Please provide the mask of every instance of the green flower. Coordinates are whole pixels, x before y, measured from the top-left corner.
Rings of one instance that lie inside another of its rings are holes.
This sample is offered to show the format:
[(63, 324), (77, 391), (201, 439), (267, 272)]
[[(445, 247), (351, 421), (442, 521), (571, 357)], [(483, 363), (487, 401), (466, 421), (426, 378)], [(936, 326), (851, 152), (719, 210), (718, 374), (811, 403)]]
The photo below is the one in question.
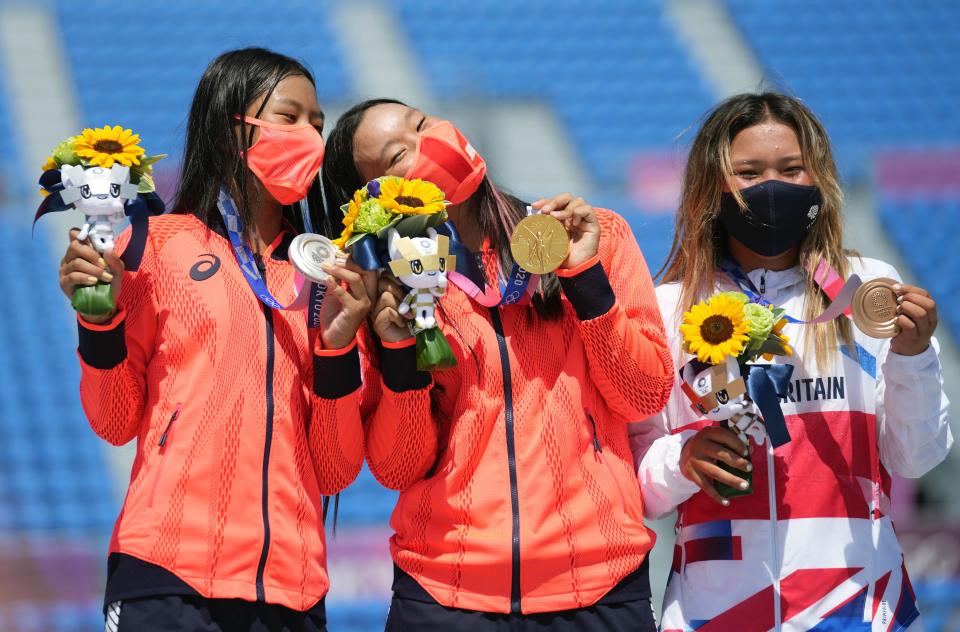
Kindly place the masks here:
[(391, 223), (394, 219), (395, 215), (385, 208), (375, 199), (370, 199), (361, 204), (359, 212), (353, 225), (354, 232), (361, 233), (376, 233)]
[(751, 341), (763, 342), (770, 334), (774, 324), (774, 316), (772, 311), (767, 307), (754, 303), (746, 303), (743, 308), (744, 318), (749, 327), (748, 335)]
[(734, 291), (730, 291), (726, 292), (723, 292), (722, 295), (726, 296), (729, 300), (743, 304), (747, 304), (749, 301), (748, 297), (744, 294), (740, 292)]
[(57, 145), (52, 154), (53, 159), (61, 166), (65, 164), (75, 166), (81, 164), (81, 159), (74, 151), (74, 143), (77, 137), (70, 137)]

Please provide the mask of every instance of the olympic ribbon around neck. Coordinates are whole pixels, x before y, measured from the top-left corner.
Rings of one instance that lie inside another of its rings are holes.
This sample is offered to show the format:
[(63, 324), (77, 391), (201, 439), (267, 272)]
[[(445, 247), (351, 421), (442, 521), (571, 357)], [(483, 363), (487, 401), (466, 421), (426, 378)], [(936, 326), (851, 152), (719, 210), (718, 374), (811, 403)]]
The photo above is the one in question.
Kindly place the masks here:
[(513, 265), (509, 276), (498, 288), (485, 283), (483, 273), (477, 261), (477, 257), (467, 249), (460, 239), (453, 223), (449, 221), (437, 227), (437, 232), (446, 235), (450, 238), (450, 253), (458, 256), (456, 270), (448, 272), (448, 279), (479, 304), (486, 307), (493, 307), (528, 303), (536, 289), (539, 276), (523, 270), (518, 264)]
[[(795, 324), (818, 324), (828, 322), (843, 314), (850, 315), (850, 307), (857, 290), (864, 283), (858, 275), (853, 274), (844, 283), (836, 271), (825, 261), (821, 261), (814, 271), (814, 280), (825, 291), (832, 301), (824, 312), (810, 320), (800, 320), (785, 313), (783, 317), (789, 322)], [(724, 260), (719, 267), (740, 289), (751, 301), (766, 306), (773, 304), (760, 294), (756, 287), (743, 270), (735, 263), (729, 260)]]
[(791, 441), (779, 400), (786, 397), (790, 379), (795, 366), (788, 364), (770, 365), (766, 364), (754, 365), (742, 365), (741, 369), (750, 399), (754, 401), (761, 412), (766, 429), (774, 449)]
[(217, 205), (222, 217), (239, 266), (252, 290), (261, 302), (274, 309), (285, 310), (300, 310), (307, 308), (308, 327), (313, 328), (320, 327), (320, 309), (326, 293), (326, 286), (311, 282), (298, 272), (295, 276), (294, 287), (296, 297), (292, 303), (285, 306), (275, 299), (267, 286), (256, 265), (252, 251), (243, 238), (245, 226), (226, 187), (222, 186), (218, 198)]
[[(857, 274), (853, 274), (844, 282), (837, 271), (823, 259), (813, 272), (814, 280), (832, 301), (830, 306), (820, 315), (809, 321), (800, 320), (784, 314), (784, 318), (789, 322), (799, 324), (815, 324), (830, 321), (842, 314), (852, 317), (850, 306), (857, 291), (864, 283)], [(721, 269), (730, 277), (751, 300), (767, 305), (771, 304), (764, 297), (760, 296), (752, 282), (736, 264), (728, 260), (721, 264)], [(853, 352), (863, 370), (872, 375), (869, 366), (875, 366), (876, 357), (855, 341)]]

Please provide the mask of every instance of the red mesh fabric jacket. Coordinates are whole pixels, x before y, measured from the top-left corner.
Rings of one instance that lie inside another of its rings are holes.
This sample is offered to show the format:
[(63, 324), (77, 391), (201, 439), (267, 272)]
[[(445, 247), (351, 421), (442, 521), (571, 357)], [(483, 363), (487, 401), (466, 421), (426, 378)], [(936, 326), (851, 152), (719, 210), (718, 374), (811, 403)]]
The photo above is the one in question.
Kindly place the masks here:
[[(139, 271), (124, 273), (117, 317), (102, 327), (80, 321), (81, 400), (94, 432), (116, 446), (137, 438), (137, 450), (127, 494), (109, 549), (168, 569), (204, 597), (259, 600), (303, 611), (317, 603), (328, 590), (321, 505), (322, 495), (338, 493), (356, 477), (363, 461), (362, 432), (359, 416), (359, 359), (356, 346), (337, 352), (313, 352), (303, 311), (264, 310), (243, 276), (228, 241), (190, 215), (167, 215), (150, 219), (149, 236)], [(291, 302), (295, 275), (289, 262), (270, 256), (287, 235), (281, 234), (263, 255), (268, 288), (280, 302)], [(118, 251), (129, 239), (129, 230), (120, 237)]]
[[(453, 285), (440, 301), (439, 318), (459, 365), (431, 375), (416, 371), (412, 342), (385, 345), (380, 360), (383, 393), (367, 427), (367, 458), (372, 473), (387, 487), (402, 490), (391, 523), (396, 533), (390, 542), (394, 562), (444, 606), (491, 612), (549, 612), (590, 606), (641, 565), (654, 540), (643, 524), (642, 502), (626, 434), (626, 422), (642, 419), (665, 406), (672, 384), (672, 364), (649, 272), (627, 223), (615, 213), (600, 210), (602, 233), (599, 256), (575, 269), (562, 272), (563, 317), (555, 321), (538, 320), (530, 306), (484, 309)], [(496, 278), (496, 255), (487, 249), (483, 260), (489, 278)]]

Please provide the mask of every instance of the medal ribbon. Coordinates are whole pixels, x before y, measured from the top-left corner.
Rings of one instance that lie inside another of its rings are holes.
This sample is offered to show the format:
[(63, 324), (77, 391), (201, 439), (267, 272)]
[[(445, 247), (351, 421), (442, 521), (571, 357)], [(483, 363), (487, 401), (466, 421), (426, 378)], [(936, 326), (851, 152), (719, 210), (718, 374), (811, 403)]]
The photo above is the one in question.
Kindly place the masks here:
[(218, 198), (217, 205), (225, 224), (230, 242), (241, 270), (250, 287), (261, 302), (274, 309), (285, 310), (299, 310), (309, 307), (307, 314), (309, 328), (319, 327), (320, 308), (326, 293), (325, 285), (312, 282), (296, 272), (294, 285), (295, 299), (291, 304), (284, 306), (273, 297), (257, 267), (251, 250), (242, 237), (245, 226), (227, 189), (222, 186)]
[[(826, 261), (822, 261), (814, 272), (814, 280), (823, 290), (831, 300), (831, 304), (821, 314), (810, 320), (801, 320), (786, 314), (782, 315), (788, 322), (796, 324), (817, 324), (831, 321), (842, 314), (850, 315), (850, 305), (857, 290), (862, 284), (860, 277), (855, 274), (850, 276), (844, 283), (839, 275)], [(752, 302), (768, 307), (773, 304), (760, 294), (753, 282), (737, 264), (729, 260), (724, 260), (720, 265), (720, 269), (733, 281), (748, 298)]]
[(516, 264), (513, 265), (509, 277), (500, 281), (499, 288), (491, 286), (485, 282), (482, 270), (482, 254), (470, 252), (460, 239), (453, 222), (448, 221), (436, 228), (437, 232), (448, 236), (450, 241), (450, 255), (456, 255), (457, 268), (447, 272), (448, 280), (462, 290), (481, 306), (490, 307), (524, 304), (529, 301), (537, 285), (534, 281), (538, 279), (538, 275), (531, 274)]
[[(783, 316), (788, 322), (798, 324), (816, 324), (830, 321), (842, 314), (851, 317), (850, 305), (857, 290), (863, 283), (858, 275), (853, 274), (844, 282), (836, 270), (822, 259), (813, 274), (814, 280), (832, 301), (826, 310), (814, 319), (804, 321), (785, 314)], [(767, 306), (773, 304), (760, 295), (753, 283), (738, 265), (729, 260), (724, 260), (720, 267), (751, 301)], [(855, 350), (849, 350), (847, 346), (841, 347), (841, 351), (856, 361), (868, 375), (875, 378), (876, 357), (855, 341)]]

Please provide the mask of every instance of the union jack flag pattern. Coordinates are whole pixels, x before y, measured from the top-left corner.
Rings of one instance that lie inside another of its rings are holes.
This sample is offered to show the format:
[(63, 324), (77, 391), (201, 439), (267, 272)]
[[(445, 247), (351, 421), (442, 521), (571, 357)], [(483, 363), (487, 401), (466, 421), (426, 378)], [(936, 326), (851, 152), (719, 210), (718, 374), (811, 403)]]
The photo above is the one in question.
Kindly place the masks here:
[[(647, 518), (658, 517), (678, 508), (677, 536), (662, 616), (663, 632), (845, 630), (897, 631), (921, 629), (919, 613), (889, 512), (890, 471), (917, 478), (943, 460), (952, 443), (936, 345), (918, 356), (902, 356), (889, 352), (889, 340), (871, 339), (856, 331), (853, 349), (840, 344), (826, 370), (819, 370), (814, 360), (801, 361), (805, 346), (803, 325), (788, 325), (785, 332), (795, 344), (796, 355), (775, 360), (795, 364), (786, 398), (781, 401), (791, 441), (774, 449), (768, 438), (760, 445), (752, 441), (753, 491), (723, 507), (705, 495), (679, 471), (682, 442), (712, 422), (699, 417), (684, 398), (678, 383), (664, 412), (630, 427), (631, 443), (638, 466)], [(803, 316), (805, 277), (799, 267), (784, 271), (756, 270), (748, 274), (757, 286), (766, 287), (764, 296), (794, 316)], [(667, 284), (656, 289), (677, 366), (685, 361), (676, 327), (682, 313), (679, 285)], [(865, 279), (884, 276), (900, 279), (891, 266), (871, 259), (850, 259), (851, 269)], [(718, 289), (737, 289), (724, 279)]]

